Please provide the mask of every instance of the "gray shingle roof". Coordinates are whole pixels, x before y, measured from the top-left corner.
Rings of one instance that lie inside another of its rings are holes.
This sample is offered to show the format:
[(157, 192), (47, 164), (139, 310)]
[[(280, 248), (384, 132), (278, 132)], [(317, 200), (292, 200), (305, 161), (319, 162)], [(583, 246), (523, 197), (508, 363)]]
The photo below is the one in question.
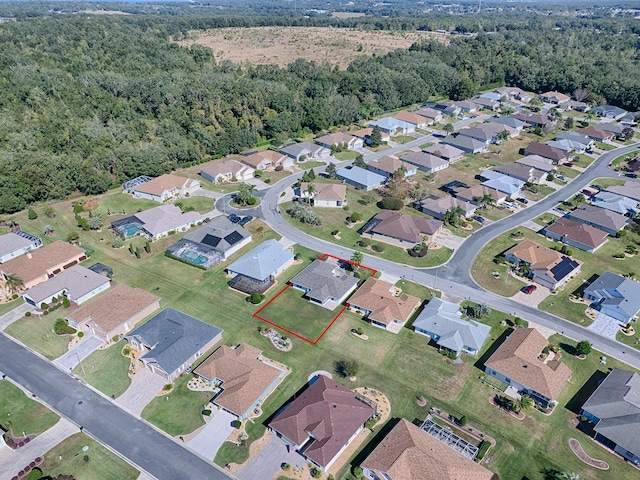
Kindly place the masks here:
[(177, 370), (183, 364), (223, 331), (215, 326), (210, 325), (179, 311), (170, 308), (166, 308), (142, 325), (129, 333), (126, 337), (134, 337), (151, 347), (151, 351), (142, 356), (141, 359), (153, 359), (166, 373), (170, 374)]
[(386, 178), (383, 176), (365, 169), (355, 166), (349, 167), (351, 168), (343, 167), (337, 173), (337, 177), (363, 185), (367, 186), (368, 188), (379, 185), (385, 182)]
[(603, 228), (617, 231), (623, 228), (628, 223), (629, 218), (607, 209), (601, 208), (591, 205), (584, 206), (580, 206), (567, 214), (571, 218), (581, 221), (590, 223)]
[(640, 455), (640, 376), (634, 372), (614, 369), (599, 386), (596, 390), (583, 405), (583, 410), (594, 415), (600, 419), (595, 428), (596, 431), (636, 455)]
[(608, 306), (616, 306), (627, 314), (631, 319), (640, 309), (640, 283), (634, 281), (608, 271), (606, 271), (584, 290), (584, 296), (591, 296), (597, 299), (598, 304)]
[(66, 270), (44, 282), (32, 287), (25, 292), (38, 305), (53, 295), (56, 295), (63, 290), (67, 291), (69, 296), (73, 299), (77, 299), (85, 295), (106, 283), (110, 282), (109, 278), (80, 265), (78, 265)]
[(289, 262), (294, 258), (292, 251), (284, 249), (283, 245), (274, 239), (270, 239), (259, 245), (243, 256), (228, 267), (229, 272), (237, 273), (260, 281), (264, 281)]
[(205, 225), (189, 233), (183, 237), (183, 240), (188, 240), (195, 243), (200, 244), (219, 252), (224, 252), (230, 249), (238, 243), (251, 236), (251, 233), (242, 227), (232, 223), (227, 217), (221, 216), (215, 218)]
[(291, 279), (291, 283), (303, 286), (309, 289), (307, 296), (324, 304), (329, 298), (340, 299), (357, 285), (358, 279), (349, 274), (333, 261), (314, 260), (311, 264)]
[(437, 342), (441, 346), (459, 352), (463, 346), (471, 347), (478, 351), (481, 348), (492, 329), (487, 325), (481, 324), (475, 321), (468, 321), (461, 319), (461, 314), (458, 305), (450, 302), (444, 301), (438, 298), (433, 298), (424, 308), (413, 323), (414, 328), (431, 332), (441, 337)]
[(0, 257), (10, 254), (19, 250), (30, 246), (31, 244), (34, 248), (36, 246), (34, 240), (27, 238), (16, 233), (10, 233), (0, 236)]

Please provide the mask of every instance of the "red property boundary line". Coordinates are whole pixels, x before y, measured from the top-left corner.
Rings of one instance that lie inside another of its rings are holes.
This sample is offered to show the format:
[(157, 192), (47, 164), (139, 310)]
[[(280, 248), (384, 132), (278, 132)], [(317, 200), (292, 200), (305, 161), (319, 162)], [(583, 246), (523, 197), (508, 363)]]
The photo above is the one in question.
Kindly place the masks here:
[[(349, 304), (345, 304), (341, 310), (315, 340), (311, 340), (306, 337), (288, 329), (261, 316), (260, 313), (265, 309), (289, 288), (292, 287), (292, 283), (287, 283), (285, 287), (281, 290), (268, 302), (254, 313), (253, 317), (287, 333), (312, 345), (316, 345), (327, 332), (334, 324), (347, 308)], [(318, 259), (325, 260), (328, 256), (342, 262), (347, 263), (370, 271), (372, 276), (377, 275), (377, 270), (366, 266), (325, 253)]]

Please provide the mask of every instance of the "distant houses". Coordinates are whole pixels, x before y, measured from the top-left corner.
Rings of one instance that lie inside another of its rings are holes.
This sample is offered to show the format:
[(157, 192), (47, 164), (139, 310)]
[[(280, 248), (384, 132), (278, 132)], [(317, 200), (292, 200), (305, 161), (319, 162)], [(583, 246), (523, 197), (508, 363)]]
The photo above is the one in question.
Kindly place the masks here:
[(378, 159), (370, 161), (367, 165), (367, 169), (386, 178), (388, 178), (401, 171), (404, 177), (409, 177), (417, 174), (417, 167), (400, 159), (389, 156), (383, 156)]

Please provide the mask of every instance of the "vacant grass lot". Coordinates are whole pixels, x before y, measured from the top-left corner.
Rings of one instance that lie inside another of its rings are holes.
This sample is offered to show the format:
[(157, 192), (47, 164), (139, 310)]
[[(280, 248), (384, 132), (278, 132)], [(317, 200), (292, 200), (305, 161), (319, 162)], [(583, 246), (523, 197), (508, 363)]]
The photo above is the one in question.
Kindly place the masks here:
[[(46, 475), (55, 476), (71, 472), (76, 480), (135, 480), (139, 474), (138, 470), (107, 449), (91, 438), (81, 433), (77, 433), (66, 439), (44, 455), (44, 462), (39, 466)], [(82, 451), (85, 446), (89, 447), (87, 452)]]
[(6, 429), (10, 428), (15, 435), (21, 436), (24, 431), (27, 435), (34, 434), (41, 434), (53, 426), (59, 420), (59, 416), (38, 402), (31, 399), (20, 389), (8, 381), (0, 381), (0, 425)]
[(4, 332), (51, 360), (59, 357), (68, 351), (68, 344), (72, 337), (69, 335), (57, 335), (54, 331), (54, 327), (55, 319), (65, 315), (65, 309), (61, 308), (48, 315), (24, 317), (8, 326)]
[(128, 371), (130, 363), (130, 359), (122, 355), (122, 351), (127, 342), (123, 340), (105, 349), (96, 351), (82, 361), (82, 365), (78, 365), (74, 370), (75, 375), (83, 377), (85, 381), (109, 397), (116, 398), (120, 396), (129, 387), (131, 380), (128, 375)]

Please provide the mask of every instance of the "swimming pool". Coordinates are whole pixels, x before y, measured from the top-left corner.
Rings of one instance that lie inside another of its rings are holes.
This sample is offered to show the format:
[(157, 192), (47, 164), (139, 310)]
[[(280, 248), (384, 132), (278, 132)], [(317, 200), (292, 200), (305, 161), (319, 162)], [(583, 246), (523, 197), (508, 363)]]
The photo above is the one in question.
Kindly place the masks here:
[(137, 235), (140, 231), (141, 230), (139, 226), (135, 225), (127, 225), (124, 230), (125, 232), (126, 237), (131, 237)]
[(186, 261), (193, 264), (198, 265), (202, 265), (206, 263), (208, 259), (206, 256), (200, 255), (196, 253), (191, 251), (187, 251), (187, 252), (182, 253), (181, 258)]

